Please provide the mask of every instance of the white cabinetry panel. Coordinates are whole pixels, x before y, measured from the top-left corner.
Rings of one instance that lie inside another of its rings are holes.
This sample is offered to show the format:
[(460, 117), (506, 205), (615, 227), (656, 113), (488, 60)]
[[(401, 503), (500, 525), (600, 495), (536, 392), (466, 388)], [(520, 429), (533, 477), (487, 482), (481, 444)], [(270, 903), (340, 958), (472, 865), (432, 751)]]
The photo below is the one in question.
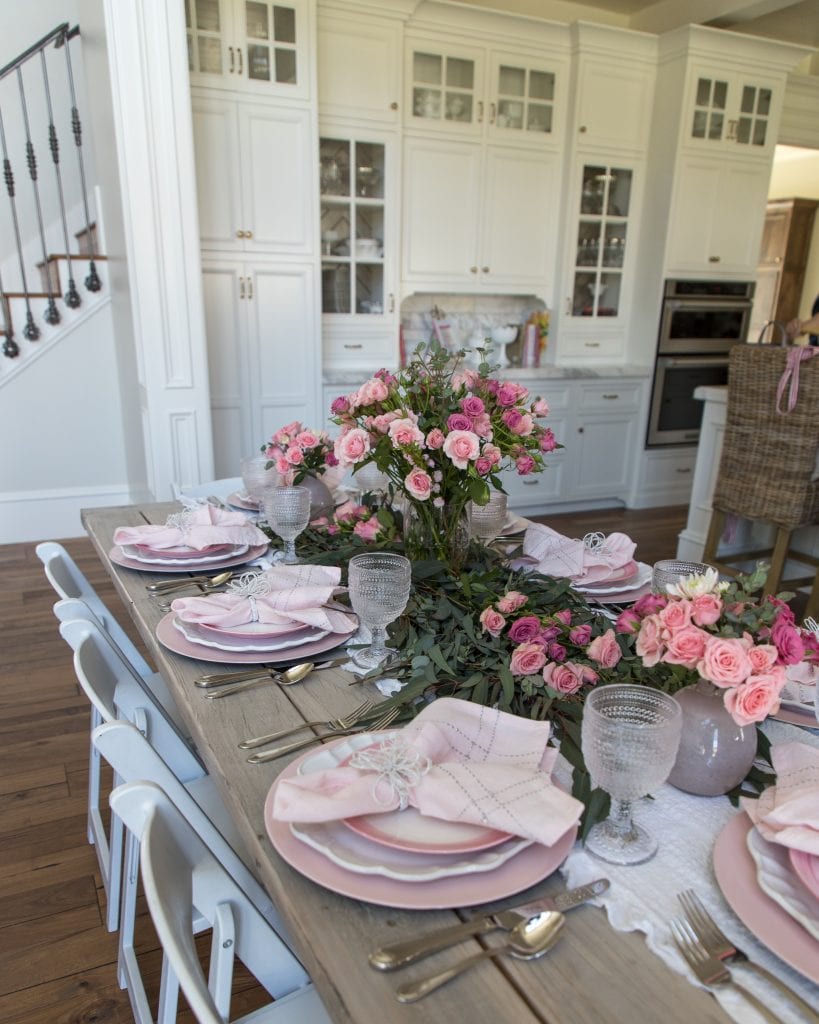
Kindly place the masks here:
[(318, 29), (318, 86), (320, 115), (372, 122), (394, 127), (400, 123), (401, 57), (401, 27), (370, 16), (362, 16), (349, 13), (342, 17), (321, 13)]
[(625, 62), (603, 61), (582, 57), (578, 80), (578, 93), (576, 119), (577, 144), (589, 148), (609, 148), (641, 154), (645, 151), (651, 118), (654, 76), (653, 69), (641, 64), (631, 65)]
[(236, 232), (242, 228), (241, 174), (238, 158), (239, 148), (238, 122), (235, 103), (220, 99), (203, 98), (195, 96), (192, 102), (193, 130), (195, 153), (200, 240), (203, 247), (241, 251), (244, 245)]

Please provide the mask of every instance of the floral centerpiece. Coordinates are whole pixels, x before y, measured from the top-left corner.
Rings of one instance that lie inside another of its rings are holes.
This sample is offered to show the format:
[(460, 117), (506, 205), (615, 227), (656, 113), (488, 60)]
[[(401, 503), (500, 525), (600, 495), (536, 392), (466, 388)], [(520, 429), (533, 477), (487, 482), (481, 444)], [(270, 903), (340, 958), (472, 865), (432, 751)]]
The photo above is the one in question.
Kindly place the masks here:
[(333, 538), (338, 542), (361, 543), (365, 545), (376, 544), (382, 546), (397, 539), (398, 531), (394, 516), (389, 509), (378, 507), (373, 503), (357, 503), (349, 499), (334, 509), (332, 513), (318, 517), (309, 524), (309, 529), (320, 537)]
[(499, 470), (513, 466), (521, 476), (544, 470), (546, 454), (559, 447), (552, 431), (537, 421), (548, 414), (548, 406), (541, 398), (531, 401), (527, 389), (520, 383), (494, 379), (484, 361), (477, 370), (460, 369), (460, 362), (434, 342), (427, 350), (420, 346), (407, 368), (396, 374), (382, 369), (353, 392), (335, 399), (330, 408), (341, 432), (335, 443), (335, 454), (341, 466), (358, 467), (373, 462), (389, 478), (393, 491), (403, 497), (405, 504), (404, 543), (413, 559), (429, 557), (457, 567), (468, 542), (468, 524), (464, 522), (470, 500), (485, 505), (491, 486), (502, 490)]
[(261, 446), (261, 450), (269, 460), (266, 468), (275, 467), (283, 482), (289, 485), (299, 485), (308, 477), (319, 478), (330, 468), (339, 465), (334, 452), (334, 444), (325, 430), (316, 431), (303, 426), (300, 422), (294, 421), (276, 430), (270, 439)]

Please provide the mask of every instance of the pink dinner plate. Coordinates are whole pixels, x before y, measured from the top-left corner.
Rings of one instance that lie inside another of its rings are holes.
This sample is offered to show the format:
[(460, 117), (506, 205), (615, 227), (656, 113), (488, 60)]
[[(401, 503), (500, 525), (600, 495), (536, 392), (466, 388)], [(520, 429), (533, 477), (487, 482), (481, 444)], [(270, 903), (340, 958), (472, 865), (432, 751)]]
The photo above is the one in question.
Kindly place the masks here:
[(747, 847), (747, 836), (752, 824), (748, 816), (743, 812), (730, 820), (717, 838), (713, 854), (713, 862), (717, 882), (728, 904), (750, 931), (772, 952), (794, 969), (819, 985), (819, 943), (788, 913), (762, 891), (757, 882), (757, 868)]
[[(140, 562), (125, 555), (119, 546), (115, 545), (109, 552), (109, 557), (111, 561), (119, 566), (144, 572), (165, 573), (191, 573), (191, 566)], [(233, 558), (223, 558), (215, 557), (212, 561), (198, 562), (196, 567), (197, 573), (209, 573), (234, 566), (241, 565), (254, 560), (264, 554), (268, 549), (268, 544), (261, 544), (250, 548), (241, 555)]]
[(290, 647), (274, 652), (252, 652), (226, 651), (193, 643), (187, 640), (173, 624), (174, 613), (170, 612), (161, 619), (156, 629), (156, 637), (164, 647), (178, 654), (203, 661), (230, 664), (272, 664), (311, 660), (316, 655), (325, 653), (349, 640), (351, 635), (330, 633), (322, 639), (295, 647)]
[(226, 552), (234, 549), (235, 545), (227, 543), (210, 545), (200, 550), (185, 546), (180, 546), (160, 549), (156, 549), (147, 544), (140, 544), (128, 545), (140, 553), (157, 558), (165, 558), (170, 559), (218, 557)]
[(614, 583), (625, 583), (637, 576), (638, 572), (638, 565), (636, 561), (632, 560), (624, 565), (616, 569), (611, 570), (609, 574), (602, 578), (593, 579), (586, 582), (582, 578), (575, 581), (575, 586), (590, 590), (601, 588), (608, 588)]
[(806, 888), (819, 899), (819, 856), (799, 850), (789, 849), (789, 855), (790, 863), (797, 876)]
[(314, 849), (301, 842), (291, 831), (289, 823), (275, 820), (272, 813), (273, 802), (278, 781), (295, 775), (302, 760), (315, 754), (314, 750), (306, 753), (285, 767), (269, 791), (264, 808), (265, 825), (272, 845), (284, 860), (302, 875), (336, 893), (374, 904), (396, 908), (422, 910), (472, 906), (502, 899), (520, 892), (550, 876), (563, 862), (571, 850), (577, 836), (577, 827), (573, 826), (550, 848), (534, 843), (495, 869), (481, 874), (467, 874), (425, 882), (407, 882), (378, 875), (358, 874), (341, 867)]
[(301, 623), (295, 623), (291, 622), (278, 624), (257, 622), (239, 626), (223, 628), (202, 623), (191, 623), (180, 617), (182, 622), (187, 626), (195, 626), (195, 631), (203, 636), (216, 640), (225, 639), (259, 640), (284, 637), (290, 635), (302, 634), (306, 629), (313, 628)]
[(780, 706), (780, 710), (770, 716), (772, 719), (801, 727), (815, 730), (819, 729), (819, 722), (817, 719), (813, 708), (801, 711), (791, 707)]
[(235, 507), (248, 511), (259, 511), (260, 507), (258, 503), (237, 491), (229, 494), (225, 500), (229, 504)]

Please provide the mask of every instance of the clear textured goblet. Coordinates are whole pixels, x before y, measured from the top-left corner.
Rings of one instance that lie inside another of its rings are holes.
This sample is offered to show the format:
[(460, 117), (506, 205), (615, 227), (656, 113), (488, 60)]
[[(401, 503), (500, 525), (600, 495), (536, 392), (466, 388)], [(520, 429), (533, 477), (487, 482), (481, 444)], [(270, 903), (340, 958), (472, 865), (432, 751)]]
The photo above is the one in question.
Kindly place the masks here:
[(279, 486), (268, 490), (264, 495), (263, 502), (265, 515), (270, 529), (284, 541), (284, 564), (296, 564), (298, 560), (295, 549), (295, 538), (307, 527), (310, 516), (311, 497), (308, 488), (294, 486)]
[(390, 482), (388, 475), (379, 470), (375, 463), (371, 462), (360, 467), (353, 473), (353, 479), (359, 488), (362, 494), (371, 493), (377, 496), (386, 492)]
[(374, 552), (353, 556), (348, 565), (348, 581), (351, 604), (361, 623), (371, 630), (371, 645), (352, 654), (353, 662), (360, 667), (370, 670), (393, 658), (395, 650), (386, 646), (386, 627), (403, 612), (409, 597), (411, 581), (411, 562), (405, 556), (386, 552)]
[(666, 587), (692, 575), (703, 575), (711, 566), (704, 563), (683, 560), (667, 559), (654, 563), (652, 575), (652, 592), (661, 595), (667, 595)]
[(507, 505), (507, 495), (501, 491), (491, 490), (488, 503), (481, 505), (471, 502), (471, 535), (481, 540), (488, 545), (499, 536), (505, 524)]
[(610, 794), (612, 800), (609, 818), (590, 829), (585, 845), (589, 852), (610, 863), (626, 865), (642, 863), (656, 854), (658, 842), (643, 828), (632, 823), (631, 802), (652, 792), (666, 780), (675, 762), (680, 740), (682, 713), (679, 703), (671, 696), (646, 686), (626, 684), (612, 684), (599, 687), (587, 696), (584, 707), (581, 735), (583, 757), (595, 784)]
[(261, 507), (262, 502), (265, 492), (279, 483), (279, 476), (274, 466), (267, 470), (266, 465), (271, 461), (265, 455), (261, 454), (240, 459), (240, 470), (245, 490), (246, 497)]

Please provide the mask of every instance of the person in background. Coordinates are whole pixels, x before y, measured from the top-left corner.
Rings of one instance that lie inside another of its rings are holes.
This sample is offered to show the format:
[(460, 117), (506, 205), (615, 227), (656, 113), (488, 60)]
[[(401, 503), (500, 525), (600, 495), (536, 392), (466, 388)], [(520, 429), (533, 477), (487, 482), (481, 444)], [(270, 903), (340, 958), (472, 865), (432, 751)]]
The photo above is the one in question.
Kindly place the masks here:
[(812, 305), (812, 314), (810, 318), (803, 321), (798, 318), (796, 318), (789, 322), (786, 329), (789, 336), (793, 341), (799, 336), (805, 334), (809, 334), (809, 344), (813, 346), (819, 345), (819, 294)]

